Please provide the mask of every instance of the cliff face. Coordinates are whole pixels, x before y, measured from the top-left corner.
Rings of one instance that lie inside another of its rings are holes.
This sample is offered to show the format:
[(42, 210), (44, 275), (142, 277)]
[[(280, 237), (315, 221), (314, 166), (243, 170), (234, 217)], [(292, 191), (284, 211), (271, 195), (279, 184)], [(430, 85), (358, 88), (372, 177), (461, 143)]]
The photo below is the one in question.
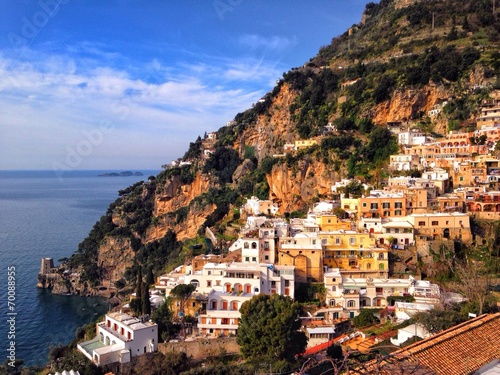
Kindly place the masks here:
[[(375, 107), (373, 115), (373, 120), (376, 124), (397, 123), (405, 123), (414, 118), (422, 117), (422, 114), (426, 115), (429, 111), (433, 109), (435, 105), (447, 100), (454, 95), (453, 90), (442, 85), (427, 85), (418, 89), (404, 88), (399, 89), (394, 92), (390, 100), (384, 102)], [(445, 134), (447, 131), (446, 127), (447, 123), (446, 119), (434, 119), (435, 126), (434, 130), (438, 133)]]
[(204, 207), (190, 208), (187, 214), (186, 220), (181, 223), (171, 214), (182, 208), (188, 207), (192, 200), (208, 190), (214, 184), (208, 176), (203, 174), (198, 169), (193, 181), (189, 184), (182, 184), (178, 177), (174, 177), (163, 186), (158, 186), (155, 194), (153, 216), (156, 220), (155, 224), (149, 227), (146, 235), (145, 242), (149, 242), (160, 239), (166, 234), (168, 230), (172, 230), (177, 233), (177, 237), (180, 241), (190, 238), (195, 237), (199, 228), (204, 222), (207, 216), (215, 210), (215, 205), (208, 205)]
[(305, 160), (300, 162), (296, 168), (288, 168), (285, 163), (275, 167), (267, 178), (268, 183), (270, 187), (270, 198), (279, 204), (279, 213), (291, 212), (305, 208), (312, 202), (312, 198), (319, 196), (328, 196), (330, 192), (332, 181), (334, 181), (336, 174), (328, 169), (324, 163)]

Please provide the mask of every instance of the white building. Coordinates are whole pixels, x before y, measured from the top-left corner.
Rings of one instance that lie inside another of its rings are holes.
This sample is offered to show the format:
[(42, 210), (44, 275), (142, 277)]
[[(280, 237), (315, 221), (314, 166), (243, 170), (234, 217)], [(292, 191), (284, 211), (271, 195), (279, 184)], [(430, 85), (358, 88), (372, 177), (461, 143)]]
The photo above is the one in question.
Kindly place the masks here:
[(398, 135), (398, 143), (401, 145), (407, 146), (420, 145), (425, 144), (426, 140), (425, 134), (416, 129), (412, 129), (405, 132), (400, 132)]
[(393, 345), (399, 346), (408, 340), (415, 336), (419, 337), (423, 339), (430, 337), (432, 335), (425, 328), (425, 327), (419, 324), (412, 324), (408, 326), (400, 329), (398, 329), (398, 333), (397, 338), (391, 338), (390, 340)]
[(390, 160), (389, 169), (395, 171), (402, 171), (419, 170), (424, 169), (420, 163), (420, 159), (419, 155), (413, 154), (398, 154), (396, 155), (390, 155)]
[(270, 200), (261, 200), (254, 196), (250, 197), (252, 198), (247, 198), (247, 203), (243, 206), (242, 210), (247, 213), (251, 215), (259, 215), (263, 214), (268, 215), (275, 215), (279, 209), (278, 205), (274, 203)]
[(352, 278), (343, 278), (338, 268), (327, 269), (324, 274), (324, 280), (326, 292), (326, 303), (333, 312), (333, 318), (335, 319), (339, 317), (341, 313), (348, 312), (351, 318), (358, 314), (361, 308), (385, 307), (389, 306), (387, 298), (391, 296), (413, 296), (417, 303), (439, 303), (440, 293), (438, 285), (432, 284), (428, 281), (422, 280), (416, 280), (411, 277), (407, 279)]
[(198, 329), (201, 334), (212, 336), (226, 336), (236, 334), (240, 316), (239, 309), (244, 302), (261, 293), (268, 295), (277, 294), (293, 297), (295, 279), (293, 266), (281, 266), (269, 264), (255, 264), (235, 262), (228, 264), (206, 264), (201, 271), (185, 277), (185, 282), (198, 285), (197, 292), (202, 292), (208, 294), (206, 310), (198, 315)]
[(97, 336), (92, 340), (78, 344), (77, 347), (86, 357), (93, 361), (96, 365), (100, 366), (112, 363), (128, 363), (132, 357), (140, 356), (146, 353), (156, 352), (158, 348), (158, 328), (157, 324), (147, 321), (143, 321), (130, 315), (119, 312), (106, 314), (104, 322), (97, 323)]
[(263, 263), (275, 263), (275, 229), (271, 223), (267, 223), (256, 229), (248, 230), (242, 233), (240, 238), (239, 238), (229, 247), (229, 253), (241, 249), (242, 261), (246, 263), (252, 263), (256, 264)]

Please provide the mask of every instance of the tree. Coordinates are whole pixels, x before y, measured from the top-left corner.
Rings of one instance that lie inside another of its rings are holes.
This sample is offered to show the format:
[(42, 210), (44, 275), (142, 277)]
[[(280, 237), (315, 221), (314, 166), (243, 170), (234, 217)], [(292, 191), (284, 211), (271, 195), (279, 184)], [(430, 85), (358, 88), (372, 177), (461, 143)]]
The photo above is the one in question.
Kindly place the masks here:
[(158, 335), (163, 341), (167, 341), (169, 336), (172, 324), (171, 322), (173, 314), (170, 308), (169, 303), (165, 302), (157, 308), (153, 313), (151, 318), (154, 323), (158, 324)]
[(292, 360), (296, 354), (302, 353), (306, 349), (307, 339), (304, 333), (299, 331), (301, 323), (299, 317), (300, 308), (298, 302), (294, 302), (290, 297), (275, 294), (271, 296), (260, 294), (245, 302), (240, 309), (241, 317), (238, 330), (237, 342), (240, 346), (240, 351), (245, 358), (253, 358), (268, 357), (274, 360), (282, 360), (280, 359)]
[(429, 311), (416, 313), (413, 317), (414, 320), (422, 325), (431, 333), (435, 334), (461, 323), (468, 318), (460, 312), (452, 309), (450, 310), (433, 309)]
[(335, 345), (330, 345), (327, 349), (326, 354), (332, 359), (338, 361), (340, 361), (344, 359), (344, 356), (343, 351), (341, 346), (337, 344), (333, 344)]
[(491, 283), (490, 277), (485, 267), (478, 262), (472, 261), (468, 261), (470, 262), (458, 265), (454, 268), (454, 272), (460, 281), (456, 286), (457, 290), (461, 293), (470, 301), (477, 302), (479, 309), (479, 314), (483, 314), (483, 309), (490, 290), (489, 287)]
[(142, 313), (147, 315), (151, 314), (151, 304), (150, 300), (149, 287), (147, 283), (143, 286), (142, 302), (141, 300), (142, 306)]
[(184, 316), (184, 310), (185, 304), (192, 294), (196, 289), (196, 286), (192, 284), (180, 284), (171, 289), (170, 296), (174, 299), (179, 301), (181, 316), (182, 335), (185, 337)]
[(379, 320), (374, 314), (375, 311), (372, 309), (364, 309), (359, 312), (361, 313), (354, 318), (353, 318), (352, 322), (355, 327), (364, 327), (371, 326), (371, 325), (379, 323)]

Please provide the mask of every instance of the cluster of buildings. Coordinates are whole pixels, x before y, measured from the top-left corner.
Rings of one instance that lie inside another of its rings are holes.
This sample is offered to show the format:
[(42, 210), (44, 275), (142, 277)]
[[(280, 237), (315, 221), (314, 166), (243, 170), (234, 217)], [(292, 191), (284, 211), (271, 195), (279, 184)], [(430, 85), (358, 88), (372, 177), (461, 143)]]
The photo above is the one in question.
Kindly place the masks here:
[[(500, 127), (497, 119), (500, 109), (500, 98), (484, 101), (477, 131), (465, 133), (451, 133), (441, 140), (432, 139), (421, 132), (410, 130), (398, 133), (402, 153), (391, 156), (390, 169), (394, 171), (420, 171), (420, 177), (395, 177), (388, 180), (383, 190), (371, 190), (365, 186), (367, 193), (359, 197), (348, 197), (342, 193), (350, 181), (341, 181), (332, 186), (332, 193), (338, 196), (338, 200), (317, 203), (304, 219), (283, 220), (273, 217), (280, 209), (274, 202), (252, 197), (240, 211), (247, 220), (245, 227), (240, 230), (239, 237), (229, 248), (226, 256), (202, 255), (171, 273), (160, 277), (156, 287), (168, 294), (177, 284), (190, 283), (197, 287), (190, 304), (183, 313), (197, 317), (198, 333), (203, 336), (223, 336), (236, 334), (241, 304), (257, 293), (294, 295), (294, 288), (301, 283), (316, 283), (324, 286), (325, 294), (322, 298), (327, 317), (332, 320), (353, 317), (364, 307), (387, 307), (400, 297), (412, 296), (417, 306), (439, 303), (441, 297), (437, 285), (409, 276), (415, 272), (418, 259), (429, 255), (429, 242), (460, 240), (466, 244), (471, 243), (470, 215), (483, 219), (500, 220), (500, 191), (495, 191), (500, 170), (499, 160), (490, 155), (500, 136)], [(291, 152), (318, 144), (316, 139), (294, 141), (284, 146), (284, 152)], [(400, 262), (402, 278), (389, 278), (389, 255), (395, 257), (392, 262)], [(336, 215), (341, 209), (350, 218), (344, 219)], [(442, 103), (431, 115), (435, 117), (446, 103)], [(326, 133), (336, 132), (330, 126)], [(392, 254), (400, 250), (402, 257)]]
[[(354, 318), (362, 308), (391, 308), (399, 317), (408, 316), (415, 311), (427, 310), (443, 301), (438, 285), (419, 279), (416, 265), (419, 259), (429, 255), (430, 242), (462, 240), (466, 245), (473, 241), (470, 226), (470, 216), (488, 220), (500, 220), (499, 160), (490, 154), (500, 137), (500, 98), (484, 101), (476, 132), (450, 133), (442, 140), (435, 140), (418, 131), (410, 130), (397, 134), (402, 153), (390, 156), (390, 170), (399, 172), (419, 171), (420, 177), (390, 177), (384, 189), (376, 190), (364, 185), (365, 195), (353, 197), (344, 194), (351, 181), (343, 180), (332, 185), (332, 194), (339, 199), (315, 203), (305, 218), (284, 219), (275, 217), (280, 209), (275, 202), (251, 197), (241, 209), (241, 217), (247, 220), (225, 255), (200, 255), (158, 279), (154, 288), (168, 296), (171, 290), (181, 284), (192, 284), (197, 288), (186, 303), (174, 302), (174, 314), (180, 318), (190, 315), (197, 320), (197, 335), (201, 337), (216, 337), (237, 335), (241, 304), (258, 294), (295, 296), (296, 288), (309, 284), (319, 285), (317, 296), (323, 321), (320, 327), (306, 327), (311, 339), (330, 339), (348, 318)], [(97, 325), (97, 338), (77, 346), (83, 353), (97, 364), (126, 363), (134, 356), (157, 350), (158, 333), (156, 324), (119, 312), (106, 315), (105, 321)], [(316, 145), (317, 140), (301, 140), (285, 145), (285, 153)], [(203, 140), (202, 151), (205, 158), (213, 152), (217, 134), (211, 133)], [(431, 114), (438, 115), (445, 102)], [(336, 132), (331, 126), (325, 132)]]

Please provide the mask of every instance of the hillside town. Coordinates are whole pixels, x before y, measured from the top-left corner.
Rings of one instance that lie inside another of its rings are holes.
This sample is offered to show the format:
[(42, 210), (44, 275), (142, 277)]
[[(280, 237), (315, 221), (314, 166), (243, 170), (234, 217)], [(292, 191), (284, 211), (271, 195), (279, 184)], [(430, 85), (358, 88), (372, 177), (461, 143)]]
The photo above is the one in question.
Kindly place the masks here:
[[(310, 208), (305, 217), (283, 217), (276, 202), (250, 197), (240, 211), (241, 226), (237, 239), (224, 247), (208, 227), (206, 235), (220, 251), (199, 255), (168, 273), (158, 277), (151, 295), (152, 305), (158, 307), (177, 285), (194, 285), (194, 291), (187, 300), (171, 303), (174, 319), (187, 327), (176, 341), (192, 341), (237, 336), (242, 304), (258, 294), (270, 295), (277, 294), (294, 298), (303, 285), (314, 285), (317, 308), (301, 318), (302, 327), (308, 338), (307, 354), (322, 350), (333, 342), (350, 343), (356, 348), (369, 349), (378, 339), (366, 339), (364, 333), (351, 331), (350, 321), (364, 309), (377, 309), (380, 318), (401, 322), (409, 319), (417, 312), (431, 310), (435, 307), (464, 300), (464, 296), (444, 290), (426, 278), (431, 277), (433, 257), (438, 249), (451, 248), (456, 241), (468, 246), (479, 239), (471, 230), (471, 219), (492, 221), (500, 219), (499, 160), (495, 152), (500, 133), (500, 92), (494, 92), (491, 99), (483, 101), (476, 130), (465, 133), (451, 132), (443, 138), (435, 139), (415, 129), (389, 125), (398, 138), (400, 153), (390, 157), (389, 169), (392, 176), (378, 189), (354, 179), (338, 181), (331, 186), (331, 200), (319, 200)], [(94, 340), (78, 344), (78, 349), (98, 365), (116, 362), (127, 363), (133, 357), (157, 350), (159, 337), (156, 324), (136, 318), (121, 310), (107, 315), (104, 322), (98, 324), (98, 335)], [(422, 338), (432, 336), (421, 326), (412, 326), (393, 333), (391, 343), (399, 345), (416, 334)], [(284, 153), (315, 145), (318, 140), (302, 140), (285, 146)], [(205, 138), (204, 157), (212, 154), (216, 133), (210, 133)], [(329, 124), (328, 135), (337, 131)], [(429, 116), (439, 114), (437, 107)], [(190, 323), (185, 323), (185, 317), (190, 317)], [(126, 312), (128, 304), (121, 307)]]

